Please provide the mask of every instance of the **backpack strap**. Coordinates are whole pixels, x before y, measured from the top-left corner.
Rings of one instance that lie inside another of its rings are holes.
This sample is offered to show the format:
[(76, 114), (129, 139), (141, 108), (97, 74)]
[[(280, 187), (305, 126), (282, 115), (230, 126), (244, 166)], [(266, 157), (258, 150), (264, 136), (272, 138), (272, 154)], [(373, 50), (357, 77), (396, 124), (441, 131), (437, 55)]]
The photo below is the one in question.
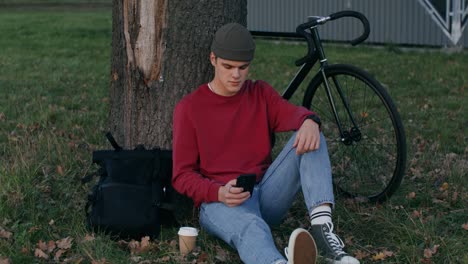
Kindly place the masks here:
[(119, 151), (123, 149), (116, 141), (111, 132), (107, 132), (105, 135), (108, 140), (115, 150), (115, 151)]

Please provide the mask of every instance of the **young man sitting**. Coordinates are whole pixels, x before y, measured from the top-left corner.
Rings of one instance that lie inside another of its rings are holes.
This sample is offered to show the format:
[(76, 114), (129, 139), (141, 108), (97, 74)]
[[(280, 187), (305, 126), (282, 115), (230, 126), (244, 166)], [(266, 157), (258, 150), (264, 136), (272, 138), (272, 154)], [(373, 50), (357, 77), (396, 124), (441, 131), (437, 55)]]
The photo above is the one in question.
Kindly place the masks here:
[[(325, 138), (320, 131), (320, 119), (315, 113), (305, 108), (294, 105), (285, 100), (267, 82), (247, 80), (248, 71), (254, 56), (255, 46), (252, 36), (246, 28), (236, 23), (230, 23), (220, 28), (216, 33), (211, 46), (210, 61), (214, 68), (214, 78), (183, 98), (175, 107), (173, 125), (173, 186), (179, 192), (192, 198), (196, 206), (200, 208), (200, 224), (205, 230), (226, 242), (237, 250), (243, 262), (255, 264), (264, 263), (315, 263), (317, 247), (321, 255), (333, 263), (359, 263), (359, 261), (343, 252), (343, 243), (333, 232), (331, 214), (334, 203), (331, 169)], [(269, 226), (281, 224), (299, 189), (303, 194), (307, 209), (310, 215), (312, 236), (304, 229), (296, 229), (291, 235), (284, 257), (276, 247)], [(271, 137), (273, 132), (296, 131), (273, 162), (271, 155)], [(242, 174), (256, 174), (256, 184), (252, 193), (236, 186), (236, 178)]]

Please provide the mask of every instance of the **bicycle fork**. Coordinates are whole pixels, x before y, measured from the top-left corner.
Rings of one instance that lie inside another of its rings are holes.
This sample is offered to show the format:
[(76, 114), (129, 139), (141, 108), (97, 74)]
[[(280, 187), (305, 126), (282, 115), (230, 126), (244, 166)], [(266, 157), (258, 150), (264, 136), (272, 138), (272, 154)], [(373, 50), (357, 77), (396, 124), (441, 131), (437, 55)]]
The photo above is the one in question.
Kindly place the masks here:
[(332, 77), (333, 82), (341, 100), (351, 121), (352, 125), (351, 129), (348, 131), (344, 130), (340, 119), (336, 109), (335, 101), (331, 92), (331, 88), (328, 80), (326, 77), (325, 71), (323, 67), (321, 67), (320, 71), (323, 79), (328, 100), (332, 109), (333, 114), (340, 134), (341, 141), (346, 145), (351, 145), (353, 141), (356, 142), (360, 141), (362, 137), (360, 130), (357, 125), (350, 107), (348, 102), (343, 92), (340, 84), (336, 78)]
[(312, 34), (312, 39), (317, 50), (320, 63), (321, 66), (319, 70), (322, 76), (328, 100), (332, 109), (333, 114), (337, 125), (339, 130), (341, 141), (346, 145), (351, 145), (353, 141), (356, 142), (360, 141), (362, 137), (361, 133), (357, 125), (350, 107), (341, 87), (341, 86), (336, 77), (332, 77), (333, 82), (336, 89), (339, 95), (349, 117), (352, 123), (352, 128), (348, 131), (344, 130), (341, 122), (336, 108), (335, 101), (331, 92), (331, 88), (328, 80), (325, 73), (325, 69), (328, 64), (320, 39), (316, 26), (310, 29)]

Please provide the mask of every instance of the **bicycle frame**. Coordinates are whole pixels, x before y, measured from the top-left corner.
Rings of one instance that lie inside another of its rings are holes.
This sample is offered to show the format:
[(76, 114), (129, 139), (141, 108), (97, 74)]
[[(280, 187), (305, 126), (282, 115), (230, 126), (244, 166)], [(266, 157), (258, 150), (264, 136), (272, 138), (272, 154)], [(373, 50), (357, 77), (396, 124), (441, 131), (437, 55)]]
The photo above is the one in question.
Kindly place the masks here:
[(317, 28), (317, 25), (310, 28), (313, 43), (315, 48), (311, 57), (303, 64), (285, 90), (281, 96), (287, 100), (289, 100), (312, 69), (318, 60), (320, 63), (320, 68), (316, 75), (319, 74), (322, 76), (325, 86), (327, 97), (333, 112), (335, 121), (339, 130), (341, 140), (344, 144), (349, 145), (354, 141), (359, 141), (361, 138), (361, 133), (356, 123), (348, 102), (337, 79), (333, 78), (334, 84), (353, 125), (350, 131), (344, 131), (339, 117), (337, 113), (335, 101), (332, 95), (330, 86), (325, 74), (325, 69), (328, 65), (327, 61)]
[[(353, 197), (358, 201), (383, 202), (393, 194), (401, 182), (405, 170), (406, 154), (406, 141), (402, 124), (397, 110), (385, 88), (367, 72), (352, 65), (340, 64), (329, 64), (325, 55), (317, 27), (331, 21), (345, 17), (358, 18), (363, 26), (363, 33), (356, 38), (349, 41), (352, 46), (356, 45), (366, 40), (371, 32), (369, 22), (363, 14), (349, 10), (337, 12), (324, 17), (320, 16), (309, 17), (308, 21), (297, 26), (296, 33), (300, 36), (305, 38), (307, 45), (307, 54), (294, 62), (299, 69), (282, 94), (283, 99), (290, 100), (315, 66), (318, 66), (307, 87), (302, 102), (303, 106), (323, 115), (322, 125), (327, 138), (331, 161), (335, 164), (333, 171), (336, 177), (333, 181), (336, 188), (348, 197)], [(360, 133), (366, 132), (366, 138)]]

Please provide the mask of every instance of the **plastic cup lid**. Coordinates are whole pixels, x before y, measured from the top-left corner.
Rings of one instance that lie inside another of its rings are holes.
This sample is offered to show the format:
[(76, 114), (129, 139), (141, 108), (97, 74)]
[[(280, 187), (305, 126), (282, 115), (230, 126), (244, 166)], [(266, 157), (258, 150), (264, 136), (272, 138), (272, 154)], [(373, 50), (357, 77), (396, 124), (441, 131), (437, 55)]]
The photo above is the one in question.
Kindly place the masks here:
[(198, 234), (198, 230), (196, 228), (190, 227), (181, 227), (178, 232), (178, 235), (191, 236), (197, 236)]

